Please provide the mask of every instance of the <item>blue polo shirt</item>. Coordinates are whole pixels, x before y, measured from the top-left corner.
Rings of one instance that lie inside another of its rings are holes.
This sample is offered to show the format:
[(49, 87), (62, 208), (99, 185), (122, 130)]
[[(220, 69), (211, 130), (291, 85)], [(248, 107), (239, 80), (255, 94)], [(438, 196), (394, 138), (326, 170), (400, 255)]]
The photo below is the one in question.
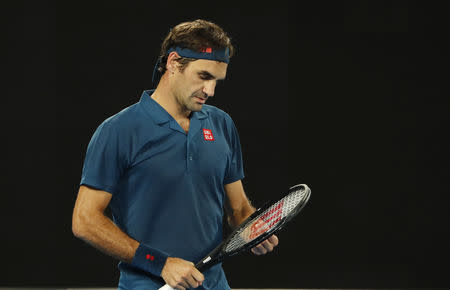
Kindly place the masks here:
[[(222, 231), (223, 209), (225, 195), (224, 185), (243, 178), (242, 154), (237, 130), (229, 114), (215, 107), (204, 104), (202, 110), (191, 114), (189, 130), (187, 134), (165, 109), (150, 97), (154, 91), (144, 91), (139, 102), (106, 119), (96, 130), (88, 146), (80, 184), (106, 191), (112, 194), (110, 206), (114, 221), (129, 236), (154, 248), (159, 249), (174, 257), (178, 257), (195, 263), (206, 255), (222, 241)], [(157, 289), (164, 284), (162, 278), (138, 271), (129, 264), (122, 262), (118, 264), (121, 272), (119, 287), (125, 289)], [(220, 263), (206, 271), (203, 286), (196, 289), (225, 289), (229, 288)]]

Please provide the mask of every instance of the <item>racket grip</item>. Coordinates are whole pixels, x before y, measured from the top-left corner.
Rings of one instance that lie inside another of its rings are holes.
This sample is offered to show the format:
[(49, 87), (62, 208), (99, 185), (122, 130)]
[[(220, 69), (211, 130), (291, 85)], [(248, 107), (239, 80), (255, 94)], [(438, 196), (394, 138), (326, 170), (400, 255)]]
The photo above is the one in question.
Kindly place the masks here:
[(161, 290), (174, 290), (174, 288), (173, 288), (167, 284), (166, 284), (162, 287), (158, 289)]

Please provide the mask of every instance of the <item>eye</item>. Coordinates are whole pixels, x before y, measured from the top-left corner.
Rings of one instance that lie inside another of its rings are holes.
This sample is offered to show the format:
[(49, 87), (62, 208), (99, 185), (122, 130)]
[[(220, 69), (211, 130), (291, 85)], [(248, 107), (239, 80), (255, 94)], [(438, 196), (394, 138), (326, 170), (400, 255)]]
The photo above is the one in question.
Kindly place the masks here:
[(208, 80), (212, 79), (211, 76), (205, 75), (200, 75), (200, 78), (203, 80)]

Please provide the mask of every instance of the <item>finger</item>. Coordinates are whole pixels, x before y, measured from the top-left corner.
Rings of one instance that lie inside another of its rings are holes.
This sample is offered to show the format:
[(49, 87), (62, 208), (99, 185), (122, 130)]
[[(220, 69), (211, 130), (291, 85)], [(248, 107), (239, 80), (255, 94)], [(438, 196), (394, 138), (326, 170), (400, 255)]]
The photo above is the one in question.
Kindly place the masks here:
[[(176, 286), (171, 286), (172, 288), (184, 290), (188, 288), (189, 288), (189, 286), (183, 278), (180, 278), (179, 282), (175, 282), (174, 285)], [(184, 280), (181, 280), (182, 279)]]
[(194, 288), (196, 288), (201, 284), (192, 276), (185, 278), (186, 281), (189, 285), (189, 287)]
[(258, 250), (260, 255), (263, 255), (267, 253), (267, 251), (263, 245), (259, 244), (257, 247)]
[(192, 275), (195, 280), (200, 283), (200, 286), (204, 280), (204, 276), (201, 272), (196, 269), (194, 270), (196, 271), (193, 271)]
[(266, 240), (267, 241), (262, 242), (261, 245), (266, 250), (266, 254), (268, 252), (271, 252), (273, 250), (273, 246), (270, 242)]
[(190, 287), (189, 286), (185, 281), (181, 281), (183, 282), (180, 282), (177, 284), (177, 288), (176, 289), (184, 290)]
[(197, 288), (199, 285), (199, 283), (193, 279), (188, 279), (190, 280), (187, 280), (188, 287), (186, 288)]
[(252, 252), (257, 255), (262, 255), (266, 253), (267, 252), (265, 248), (260, 244), (258, 245), (253, 248), (252, 247)]
[(273, 235), (268, 238), (268, 239), (270, 243), (274, 246), (277, 246), (279, 242), (279, 240), (277, 236), (275, 235)]
[(166, 281), (166, 282), (171, 288), (176, 289), (185, 290), (181, 288), (184, 288), (180, 286), (179, 285), (176, 281), (177, 280), (173, 280), (171, 279), (170, 281)]
[(255, 247), (251, 249), (251, 252), (256, 255), (260, 255), (259, 251), (255, 248), (257, 247)]
[(181, 286), (178, 286), (178, 285), (174, 287), (171, 287), (177, 290), (186, 290), (186, 288)]

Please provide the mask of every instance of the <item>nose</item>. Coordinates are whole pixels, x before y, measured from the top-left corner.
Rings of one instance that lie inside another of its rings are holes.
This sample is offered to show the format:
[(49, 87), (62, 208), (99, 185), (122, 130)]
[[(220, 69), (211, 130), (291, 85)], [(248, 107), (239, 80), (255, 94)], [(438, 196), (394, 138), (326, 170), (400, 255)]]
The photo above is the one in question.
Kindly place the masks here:
[(203, 88), (203, 92), (209, 97), (215, 96), (214, 95), (214, 93), (216, 84), (215, 80), (208, 80), (210, 81), (206, 81)]

